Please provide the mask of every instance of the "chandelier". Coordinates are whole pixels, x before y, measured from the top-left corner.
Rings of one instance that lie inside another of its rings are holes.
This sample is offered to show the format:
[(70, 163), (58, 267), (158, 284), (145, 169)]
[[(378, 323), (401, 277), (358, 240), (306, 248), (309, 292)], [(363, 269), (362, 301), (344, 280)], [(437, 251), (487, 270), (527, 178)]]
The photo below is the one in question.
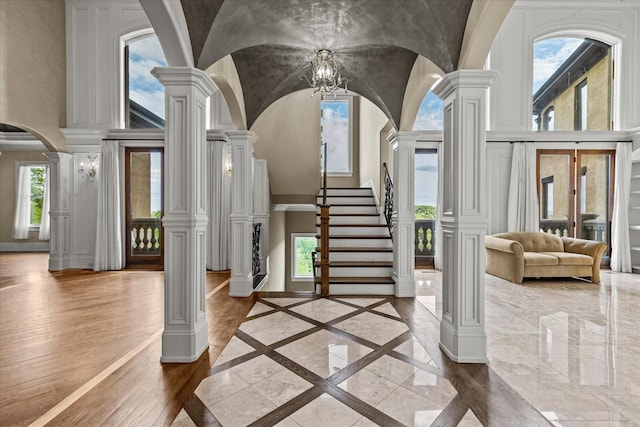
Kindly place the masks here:
[(315, 50), (315, 56), (311, 62), (312, 68), (312, 77), (311, 81), (306, 75), (302, 75), (298, 78), (306, 80), (310, 87), (314, 89), (312, 97), (319, 91), (322, 95), (329, 92), (335, 96), (336, 90), (340, 89), (340, 86), (344, 84), (345, 93), (347, 93), (347, 87), (348, 79), (341, 77), (340, 71), (344, 68), (338, 62), (335, 54), (329, 50), (325, 49)]

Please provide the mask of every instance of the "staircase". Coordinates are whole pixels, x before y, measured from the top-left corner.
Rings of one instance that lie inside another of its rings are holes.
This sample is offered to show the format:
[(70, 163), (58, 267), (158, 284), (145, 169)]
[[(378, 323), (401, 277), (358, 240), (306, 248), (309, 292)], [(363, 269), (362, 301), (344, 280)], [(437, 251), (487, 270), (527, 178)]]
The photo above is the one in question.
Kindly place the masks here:
[[(380, 214), (371, 188), (327, 188), (327, 202), (330, 206), (329, 239), (329, 294), (334, 295), (356, 294), (377, 295), (394, 295), (395, 284), (392, 278), (393, 260), (393, 246), (387, 225)], [(319, 206), (322, 202), (322, 195), (317, 195), (317, 238), (320, 243), (320, 211)], [(316, 279), (316, 291), (320, 293), (320, 263), (318, 258), (314, 264)], [(321, 252), (319, 246), (315, 252)]]

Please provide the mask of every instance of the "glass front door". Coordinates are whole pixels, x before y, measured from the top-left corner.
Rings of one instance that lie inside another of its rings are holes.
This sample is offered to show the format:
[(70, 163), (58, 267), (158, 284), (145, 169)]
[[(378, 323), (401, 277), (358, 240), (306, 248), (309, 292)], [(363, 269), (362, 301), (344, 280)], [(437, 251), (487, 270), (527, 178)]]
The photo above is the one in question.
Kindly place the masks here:
[(126, 218), (127, 266), (163, 266), (163, 244), (161, 220), (163, 212), (162, 196), (163, 192), (163, 176), (162, 172), (163, 160), (163, 154), (162, 149), (138, 148), (127, 148), (125, 156), (126, 190)]

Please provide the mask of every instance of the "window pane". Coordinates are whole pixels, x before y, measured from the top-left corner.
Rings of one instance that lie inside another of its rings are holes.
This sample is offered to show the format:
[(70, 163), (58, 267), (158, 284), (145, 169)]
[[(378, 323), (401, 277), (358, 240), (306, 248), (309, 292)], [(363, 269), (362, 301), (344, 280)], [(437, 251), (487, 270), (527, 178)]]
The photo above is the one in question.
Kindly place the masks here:
[(421, 103), (413, 128), (415, 130), (443, 130), (443, 101), (438, 98), (433, 92), (429, 91)]
[(164, 127), (164, 87), (150, 72), (155, 67), (166, 67), (167, 63), (156, 35), (136, 39), (128, 44), (128, 112), (128, 122), (130, 128), (153, 128)]
[(317, 243), (316, 238), (311, 236), (294, 236), (294, 248), (295, 254), (294, 261), (294, 277), (313, 277), (313, 263), (311, 253), (315, 250)]
[[(321, 105), (322, 113), (321, 124), (322, 128), (321, 135), (322, 142), (327, 144), (326, 149), (327, 156), (326, 161), (327, 173), (341, 173), (348, 174), (352, 173), (351, 162), (350, 123), (350, 115), (349, 108), (351, 103), (347, 100), (336, 100), (334, 101), (322, 101)], [(321, 167), (324, 171), (324, 160)]]
[(540, 227), (542, 231), (547, 232), (561, 236), (572, 236), (573, 234), (570, 222), (571, 212), (571, 173), (570, 162), (573, 160), (571, 156), (563, 154), (543, 154), (539, 158), (541, 199), (540, 210)]
[[(589, 121), (588, 130), (611, 130), (611, 47), (604, 43), (590, 39), (561, 37), (548, 39), (536, 42), (533, 47), (533, 97), (532, 101), (533, 121), (533, 130), (587, 130), (587, 116)], [(578, 86), (588, 78), (591, 83), (590, 99), (587, 103), (587, 89)], [(552, 116), (546, 114), (552, 108)]]
[(46, 169), (43, 167), (30, 167), (30, 193), (31, 197), (30, 212), (30, 224), (39, 226), (41, 222), (44, 190), (44, 185)]

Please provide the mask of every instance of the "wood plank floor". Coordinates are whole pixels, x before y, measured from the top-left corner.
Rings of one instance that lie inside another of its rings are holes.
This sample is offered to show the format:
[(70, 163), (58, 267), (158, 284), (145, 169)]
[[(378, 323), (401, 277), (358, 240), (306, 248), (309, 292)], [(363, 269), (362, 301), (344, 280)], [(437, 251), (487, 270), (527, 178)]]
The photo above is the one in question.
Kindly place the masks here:
[(228, 298), (227, 273), (207, 273), (207, 310), (210, 350), (192, 364), (160, 364), (161, 335), (163, 324), (163, 273), (156, 271), (93, 272), (88, 270), (75, 270), (60, 272), (47, 272), (48, 254), (0, 254), (0, 426), (36, 424), (65, 425), (99, 425), (168, 425), (175, 418), (184, 401), (207, 374), (211, 365), (253, 305), (253, 298)]

